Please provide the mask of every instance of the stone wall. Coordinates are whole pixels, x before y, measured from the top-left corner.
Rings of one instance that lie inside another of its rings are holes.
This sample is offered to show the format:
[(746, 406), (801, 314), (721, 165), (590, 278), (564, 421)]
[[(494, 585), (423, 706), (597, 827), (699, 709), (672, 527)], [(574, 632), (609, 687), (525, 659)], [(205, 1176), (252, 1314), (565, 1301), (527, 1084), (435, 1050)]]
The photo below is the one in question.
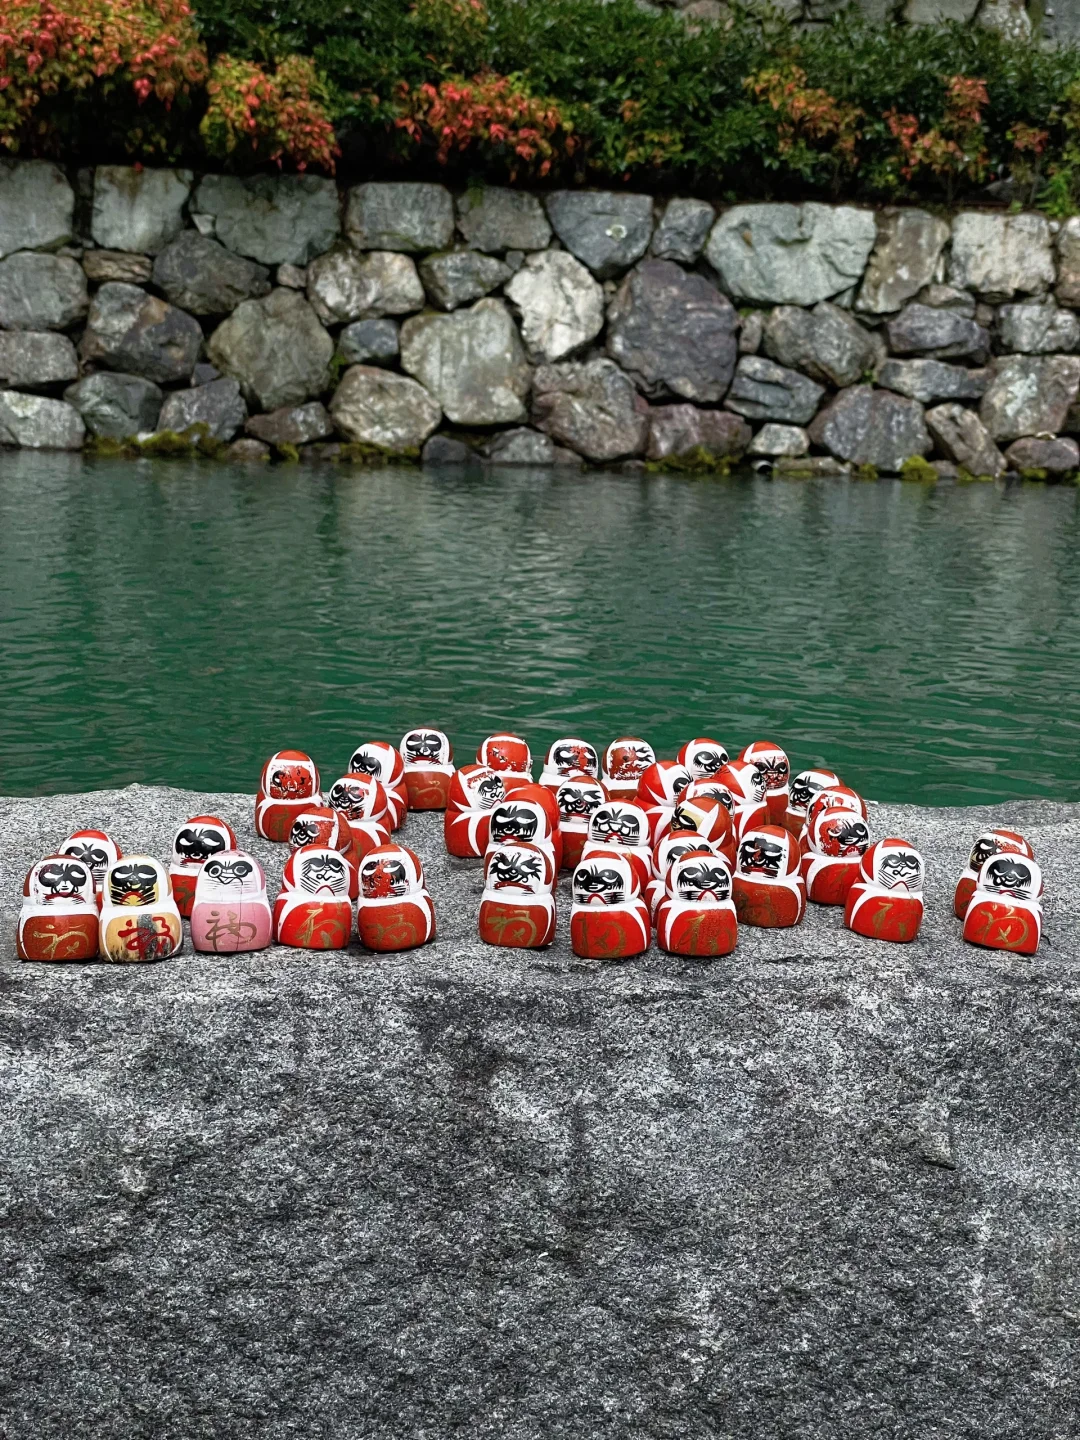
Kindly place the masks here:
[(491, 187), (454, 195), (440, 185), (367, 183), (340, 194), (332, 181), (306, 176), (239, 178), (110, 166), (70, 178), (45, 161), (0, 164), (0, 384), (0, 443), (40, 449), (117, 445), (137, 436), (144, 452), (169, 449), (181, 435), (229, 458), (359, 459), (422, 455), (425, 463), (718, 465), (747, 458), (791, 472), (895, 471), (930, 457), (939, 472), (1073, 474), (1080, 458), (1080, 218), (1059, 225), (1033, 213), (963, 212), (948, 220), (917, 209), (882, 211), (814, 203), (737, 205), (718, 213), (705, 201), (574, 190), (537, 195)]

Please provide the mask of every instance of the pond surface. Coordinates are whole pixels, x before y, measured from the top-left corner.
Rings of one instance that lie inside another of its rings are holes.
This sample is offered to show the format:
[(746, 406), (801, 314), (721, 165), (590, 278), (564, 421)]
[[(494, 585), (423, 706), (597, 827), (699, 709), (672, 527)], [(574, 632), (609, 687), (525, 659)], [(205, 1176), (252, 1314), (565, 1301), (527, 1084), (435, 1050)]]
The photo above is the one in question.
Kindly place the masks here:
[(1033, 795), (1080, 800), (1080, 492), (1071, 487), (969, 485), (932, 488), (898, 482), (729, 480), (526, 472), (457, 476), (401, 468), (343, 472), (297, 467), (231, 470), (200, 463), (110, 461), (0, 452), (0, 793), (42, 793), (145, 782), (253, 791), (265, 757), (282, 746), (309, 750), (331, 781), (358, 742), (430, 723), (449, 731), (461, 764), (492, 729), (525, 732), (538, 759), (554, 736), (579, 732), (600, 745), (618, 733), (643, 733), (663, 755), (698, 733), (735, 747), (766, 736), (787, 746), (795, 767), (825, 763), (873, 798), (954, 805)]

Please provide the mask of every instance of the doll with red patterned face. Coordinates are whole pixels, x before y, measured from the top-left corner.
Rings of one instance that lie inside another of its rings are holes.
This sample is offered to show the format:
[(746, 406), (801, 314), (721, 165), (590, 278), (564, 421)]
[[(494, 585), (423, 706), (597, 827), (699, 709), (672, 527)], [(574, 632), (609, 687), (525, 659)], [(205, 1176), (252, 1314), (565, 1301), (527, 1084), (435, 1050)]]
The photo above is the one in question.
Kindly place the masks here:
[(670, 825), (672, 813), (681, 796), (693, 779), (688, 769), (678, 761), (656, 761), (642, 773), (635, 802), (643, 808), (649, 820), (651, 842), (655, 841), (661, 832)]
[(756, 765), (748, 762), (736, 761), (723, 766), (713, 779), (712, 784), (726, 789), (732, 797), (732, 816), (733, 826), (737, 839), (748, 829), (769, 823), (769, 814), (766, 799), (766, 780), (763, 771)]
[(641, 777), (656, 758), (653, 748), (645, 741), (637, 737), (622, 737), (611, 742), (604, 753), (602, 780), (611, 799), (634, 800)]
[(404, 762), (400, 753), (393, 745), (383, 741), (372, 741), (359, 745), (351, 756), (348, 768), (348, 774), (366, 774), (382, 785), (387, 798), (387, 823), (391, 831), (398, 830), (404, 821), (408, 809), (406, 784), (404, 773)]
[(100, 918), (100, 958), (118, 963), (141, 963), (169, 958), (182, 949), (183, 933), (181, 918), (171, 891), (171, 883), (163, 865), (151, 856), (128, 855), (108, 867)]
[(346, 857), (335, 847), (323, 844), (310, 844), (294, 850), (286, 862), (283, 873), (282, 887), (273, 907), (274, 934), (278, 943), (296, 948), (316, 950), (339, 950), (347, 947), (352, 933), (352, 905), (350, 899), (351, 866)]
[(800, 923), (805, 912), (806, 892), (799, 870), (798, 846), (785, 828), (766, 824), (749, 828), (739, 841), (736, 869), (733, 879), (733, 898), (740, 923), (765, 928), (786, 928)]
[(734, 868), (737, 843), (730, 813), (721, 801), (710, 796), (688, 797), (686, 791), (672, 812), (671, 829), (695, 831), (703, 840), (711, 841), (715, 848), (727, 858), (730, 867)]
[(273, 920), (263, 868), (251, 854), (232, 848), (216, 854), (204, 862), (197, 879), (191, 916), (191, 938), (195, 950), (202, 953), (225, 954), (246, 953), (264, 949), (272, 942)]
[(56, 854), (35, 862), (26, 876), (17, 931), (17, 953), (20, 959), (34, 961), (68, 961), (97, 959), (99, 951), (99, 913), (92, 869), (87, 862), (69, 854)]
[(559, 828), (563, 843), (562, 867), (571, 870), (576, 867), (588, 837), (589, 823), (596, 810), (607, 801), (608, 797), (602, 782), (585, 772), (578, 772), (563, 779), (554, 793), (559, 810)]
[(533, 783), (532, 776), (532, 758), (530, 747), (522, 737), (509, 733), (497, 733), (486, 738), (477, 749), (476, 762), (495, 771), (501, 776), (506, 793), (510, 794), (521, 786)]
[(860, 795), (849, 787), (841, 784), (822, 789), (813, 798), (807, 807), (805, 821), (799, 836), (800, 846), (804, 854), (810, 849), (812, 832), (817, 819), (824, 811), (832, 809), (846, 809), (867, 821), (868, 813), (866, 803)]
[(564, 737), (553, 742), (547, 752), (539, 782), (544, 787), (556, 792), (563, 781), (571, 776), (586, 776), (596, 780), (599, 775), (599, 758), (595, 747), (580, 738)]
[(964, 917), (963, 938), (973, 944), (1025, 955), (1035, 955), (1041, 939), (1043, 878), (1040, 867), (1035, 860), (1021, 854), (1003, 852), (992, 854), (983, 862)]
[(532, 949), (545, 948), (555, 938), (556, 912), (552, 886), (553, 873), (544, 852), (527, 841), (515, 844), (497, 845), (489, 850), (485, 859), (485, 883), (478, 920), (480, 938), (490, 945)]
[(448, 802), (450, 785), (454, 772), (452, 747), (448, 738), (444, 733), (433, 728), (422, 728), (408, 731), (403, 737), (399, 747), (404, 766), (404, 775), (409, 810), (444, 810)]
[(842, 905), (846, 903), (848, 891), (857, 876), (862, 859), (870, 845), (869, 827), (860, 813), (846, 805), (827, 806), (817, 811), (816, 803), (810, 809), (815, 812), (806, 844), (802, 849), (801, 871), (809, 900), (817, 904)]
[(197, 881), (205, 862), (213, 856), (236, 847), (236, 837), (231, 828), (218, 817), (210, 815), (197, 815), (180, 826), (174, 836), (171, 862), (169, 872), (175, 901), (182, 917), (187, 918), (191, 916)]
[(704, 840), (693, 830), (671, 830), (661, 837), (653, 847), (653, 873), (644, 892), (650, 915), (654, 921), (660, 903), (669, 893), (668, 886), (671, 868), (675, 860), (692, 851), (703, 851), (710, 854), (720, 853), (710, 841)]
[(668, 893), (659, 905), (656, 918), (657, 940), (661, 949), (673, 954), (703, 958), (711, 958), (730, 954), (735, 948), (738, 932), (736, 909), (732, 896), (732, 875), (726, 859), (704, 850), (693, 850), (672, 862), (668, 883)]
[(448, 853), (457, 858), (481, 858), (487, 848), (491, 812), (506, 796), (503, 777), (486, 765), (478, 763), (464, 766), (456, 771), (451, 784), (444, 820), (444, 838)]
[(58, 848), (57, 853), (83, 861), (90, 869), (93, 880), (97, 904), (99, 911), (103, 900), (105, 876), (109, 866), (122, 858), (122, 853), (116, 843), (108, 833), (99, 829), (84, 829), (73, 832)]
[(845, 906), (845, 925), (854, 932), (869, 938), (902, 943), (913, 941), (918, 934), (924, 911), (923, 892), (925, 866), (921, 855), (905, 840), (893, 837), (874, 842), (862, 857), (856, 877), (848, 891)]
[(789, 789), (783, 823), (788, 830), (798, 838), (801, 834), (805, 823), (809, 805), (822, 790), (842, 785), (836, 773), (823, 770), (805, 770), (792, 779)]
[(598, 847), (583, 857), (572, 876), (571, 940), (574, 953), (580, 957), (601, 960), (618, 960), (644, 953), (650, 944), (650, 921), (647, 907), (639, 889), (636, 873), (625, 850)]
[(1035, 858), (1033, 849), (1027, 840), (1019, 833), (1001, 829), (984, 831), (976, 838), (966, 867), (959, 878), (954, 895), (954, 912), (957, 918), (964, 919), (981, 870), (987, 859), (996, 854), (1016, 854), (1031, 860)]
[(560, 870), (562, 859), (562, 839), (557, 820), (551, 816), (556, 802), (550, 792), (538, 786), (531, 786), (517, 791), (494, 806), (490, 816), (488, 848), (525, 841), (536, 846), (548, 854), (555, 874)]
[(688, 769), (694, 781), (712, 779), (731, 758), (724, 744), (709, 738), (696, 738), (685, 743), (678, 752), (677, 760)]
[(790, 769), (788, 757), (780, 747), (769, 741), (755, 741), (745, 747), (740, 754), (738, 762), (753, 765), (762, 773), (765, 784), (765, 797), (770, 823), (782, 825), (787, 806)]
[[(386, 791), (378, 780), (366, 773), (349, 773), (336, 780), (326, 795), (327, 807), (337, 813), (346, 823), (352, 840), (350, 856), (357, 861), (372, 848), (390, 843), (389, 804)], [(323, 837), (317, 834), (308, 843), (313, 843)]]
[(311, 758), (300, 751), (284, 750), (271, 757), (264, 767), (256, 800), (255, 823), (256, 833), (263, 838), (280, 843), (287, 842), (297, 811), (311, 803), (320, 804), (320, 781), (318, 769)]
[(433, 903), (426, 887), (423, 867), (417, 855), (407, 847), (391, 844), (369, 852), (360, 865), (360, 897), (358, 909), (358, 925), (361, 942), (369, 949), (381, 952), (401, 951), (418, 947), (435, 939), (435, 916)]
[(637, 888), (643, 893), (652, 875), (652, 857), (648, 819), (641, 807), (632, 803), (612, 800), (599, 807), (591, 817), (588, 837), (581, 856), (583, 862), (597, 849), (616, 849), (625, 853), (634, 870)]

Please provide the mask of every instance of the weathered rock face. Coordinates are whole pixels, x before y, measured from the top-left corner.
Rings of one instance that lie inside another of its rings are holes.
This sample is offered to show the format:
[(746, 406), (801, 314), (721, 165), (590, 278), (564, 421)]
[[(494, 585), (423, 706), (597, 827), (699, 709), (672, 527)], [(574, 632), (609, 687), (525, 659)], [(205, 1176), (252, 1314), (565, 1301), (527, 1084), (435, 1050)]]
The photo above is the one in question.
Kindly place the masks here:
[(333, 433), (333, 423), (325, 407), (317, 400), (295, 407), (283, 407), (268, 414), (254, 416), (247, 420), (245, 427), (247, 433), (269, 444), (277, 446), (287, 445), (298, 446), (329, 438)]
[(899, 355), (920, 354), (939, 359), (969, 358), (983, 364), (989, 355), (990, 335), (986, 329), (956, 310), (932, 307), (919, 303), (912, 303), (887, 324), (887, 330), (890, 349)]
[(948, 22), (967, 23), (972, 20), (981, 0), (907, 0), (904, 10), (904, 17), (910, 24), (935, 25)]
[(213, 333), (207, 347), (210, 359), (222, 373), (238, 380), (247, 400), (265, 410), (299, 404), (320, 394), (327, 384), (327, 370), (334, 351), (334, 342), (319, 322), (314, 310), (297, 291), (279, 288), (264, 299), (244, 301)]
[(474, 458), (474, 453), (468, 444), (454, 437), (441, 435), (434, 435), (425, 442), (421, 454), (421, 464), (426, 467), (464, 466)]
[(1080, 306), (1080, 216), (1072, 216), (1063, 223), (1057, 237), (1057, 280), (1056, 297), (1062, 305)]
[(1055, 279), (1049, 224), (1044, 216), (1033, 214), (1013, 215), (964, 211), (954, 219), (949, 277), (953, 285), (968, 289), (993, 302), (1007, 300), (1016, 294), (1039, 294), (1052, 287)]
[(523, 265), (506, 286), (505, 294), (520, 312), (523, 338), (530, 354), (538, 361), (557, 361), (569, 355), (596, 337), (602, 329), (604, 320), (603, 291), (588, 269), (571, 255), (562, 251), (546, 251), (527, 256)]
[(8, 390), (0, 392), (0, 446), (55, 450), (72, 450), (81, 448), (85, 437), (85, 426), (77, 410), (66, 402), (42, 396)]
[(158, 254), (183, 228), (183, 209), (189, 197), (193, 176), (191, 171), (117, 166), (100, 166), (95, 170), (91, 232), (95, 243), (103, 248), (152, 255)]
[(993, 377), (980, 405), (980, 417), (995, 441), (1006, 441), (1043, 433), (1054, 433), (1062, 429), (1069, 409), (1076, 399), (1080, 382), (1080, 357), (1070, 356), (1029, 357), (1019, 356), (999, 359), (993, 365)]
[(938, 448), (952, 461), (977, 477), (997, 478), (1006, 468), (1005, 460), (989, 432), (975, 413), (956, 403), (949, 403), (927, 411), (925, 417), (927, 426)]
[(808, 428), (812, 441), (838, 457), (858, 465), (869, 465), (887, 473), (897, 473), (908, 458), (926, 455), (933, 448), (921, 406), (913, 401), (863, 384), (843, 391), (826, 406)]
[(761, 311), (755, 310), (742, 316), (740, 321), (738, 345), (740, 354), (756, 354), (760, 349), (763, 337), (765, 316)]
[(646, 454), (650, 460), (660, 460), (684, 458), (696, 452), (704, 452), (715, 459), (738, 459), (747, 451), (751, 438), (751, 427), (738, 416), (724, 411), (706, 410), (690, 405), (655, 406), (649, 413), (649, 428)]
[(340, 229), (340, 206), (335, 182), (308, 175), (234, 177), (209, 175), (199, 183), (192, 204), (192, 212), (212, 219), (213, 236), (232, 251), (267, 265), (288, 264), (301, 265), (332, 248)]
[(801, 427), (770, 423), (763, 426), (753, 438), (748, 453), (755, 456), (778, 457), (797, 457), (806, 455), (810, 447), (810, 440), (806, 430)]
[(367, 363), (388, 364), (396, 360), (399, 354), (399, 323), (391, 319), (381, 318), (356, 322), (343, 328), (337, 338), (338, 351), (349, 364), (363, 364)]
[(88, 280), (95, 283), (103, 283), (112, 281), (140, 285), (144, 285), (151, 280), (154, 263), (149, 256), (112, 250), (87, 250), (83, 255), (82, 266)]
[(387, 251), (378, 251), (362, 254), (344, 246), (318, 258), (307, 267), (307, 297), (316, 314), (327, 325), (392, 314), (406, 314), (424, 306), (424, 291), (415, 264), (408, 255)]
[(943, 249), (949, 237), (949, 227), (944, 221), (920, 209), (884, 211), (877, 219), (877, 238), (856, 303), (857, 310), (875, 314), (883, 314), (897, 311), (935, 278)]
[(699, 200), (675, 198), (669, 201), (653, 236), (649, 253), (659, 259), (666, 259), (689, 265), (695, 263), (701, 254), (715, 219), (715, 212), (711, 205)]
[(555, 462), (555, 446), (548, 435), (527, 427), (519, 427), (499, 434), (481, 446), (480, 453), (485, 463), (495, 466), (552, 466)]
[(158, 429), (158, 420), (163, 400), (163, 393), (157, 384), (136, 375), (100, 371), (83, 379), (65, 391), (64, 399), (80, 413), (89, 431), (95, 436), (122, 439)]
[(49, 162), (0, 160), (0, 258), (20, 250), (52, 250), (68, 243), (73, 237), (75, 193), (61, 170)]
[(264, 266), (236, 255), (216, 241), (191, 229), (180, 234), (163, 248), (153, 263), (153, 283), (163, 291), (171, 303), (195, 315), (215, 316), (227, 314), (245, 300), (265, 296), (271, 288), (269, 270)]
[(1026, 437), (1012, 443), (1005, 452), (1007, 461), (1012, 468), (1022, 473), (1035, 472), (1057, 477), (1075, 473), (1080, 465), (1080, 447), (1075, 440), (1061, 436), (1051, 439), (1041, 439), (1034, 437)]
[(497, 424), (524, 420), (531, 373), (517, 329), (505, 305), (497, 299), (483, 299), (469, 309), (446, 315), (427, 314), (411, 318), (403, 324), (400, 339), (402, 367), (436, 398), (450, 421), (460, 424)]
[(761, 357), (745, 355), (739, 359), (732, 385), (725, 401), (726, 407), (750, 419), (771, 420), (800, 425), (805, 424), (813, 417), (824, 393), (824, 387), (807, 377)]
[(89, 303), (85, 274), (76, 261), (66, 257), (25, 251), (15, 253), (0, 261), (0, 327), (6, 329), (39, 330), (64, 330), (75, 324), (87, 314)]
[(477, 250), (498, 254), (511, 250), (526, 252), (543, 249), (550, 243), (552, 231), (542, 206), (535, 196), (507, 188), (493, 187), (476, 187), (468, 190), (457, 201), (458, 227), (470, 246)]
[(78, 360), (74, 346), (67, 336), (53, 332), (13, 331), (0, 331), (0, 387), (34, 389), (73, 380), (78, 374)]
[(931, 359), (889, 359), (880, 366), (876, 375), (876, 384), (925, 404), (931, 404), (939, 401), (982, 398), (992, 376), (989, 369), (971, 369)]
[(997, 321), (1001, 346), (1005, 351), (1027, 353), (1057, 353), (1075, 350), (1080, 344), (1080, 320), (1071, 310), (1058, 308), (1051, 298), (1042, 302), (1004, 305), (998, 310)]
[(600, 279), (610, 278), (632, 265), (644, 255), (652, 235), (653, 219), (651, 197), (645, 195), (605, 192), (557, 191), (547, 197), (547, 212), (555, 231), (563, 245)]
[(101, 286), (91, 303), (87, 327), (80, 345), (80, 354), (84, 363), (137, 374), (159, 384), (173, 383), (189, 378), (203, 344), (202, 330), (190, 315), (134, 286), (111, 281)]
[(704, 402), (719, 402), (731, 383), (738, 352), (736, 333), (739, 320), (732, 304), (702, 276), (689, 274), (669, 260), (643, 260), (624, 280), (609, 310), (607, 351), (635, 380), (642, 392), (652, 397), (671, 395)]
[(371, 182), (349, 190), (345, 219), (345, 229), (351, 243), (358, 249), (406, 252), (425, 252), (443, 250), (449, 247), (454, 230), (454, 210), (450, 193), (443, 186), (423, 183), (387, 183)]
[(779, 204), (739, 205), (721, 214), (712, 231), (704, 252), (730, 294), (737, 298), (776, 304), (812, 305), (846, 291), (861, 279), (877, 235), (873, 212), (810, 202), (802, 205)]
[(339, 432), (349, 441), (375, 446), (388, 452), (397, 454), (417, 451), (441, 420), (440, 405), (422, 385), (411, 379), (376, 368), (357, 365), (346, 371), (330, 405), (330, 413)]
[(875, 365), (876, 351), (872, 337), (848, 312), (823, 300), (811, 311), (789, 306), (781, 306), (772, 311), (764, 324), (763, 341), (766, 354), (782, 365), (799, 370), (817, 380), (836, 387), (850, 386), (860, 380)]
[(448, 311), (481, 298), (509, 280), (513, 273), (507, 265), (492, 256), (472, 251), (447, 251), (428, 256), (420, 265), (420, 276), (429, 301), (440, 308)]
[(174, 391), (167, 396), (161, 409), (158, 424), (159, 429), (181, 433), (195, 426), (206, 426), (206, 437), (222, 441), (230, 441), (242, 427), (247, 416), (247, 407), (240, 392), (239, 382), (230, 378), (221, 378), (191, 389)]
[(611, 360), (598, 359), (585, 364), (566, 363), (539, 367), (535, 374), (533, 389), (533, 417), (538, 426), (554, 439), (593, 461), (612, 461), (640, 455), (644, 448), (649, 419), (638, 406), (634, 385)]

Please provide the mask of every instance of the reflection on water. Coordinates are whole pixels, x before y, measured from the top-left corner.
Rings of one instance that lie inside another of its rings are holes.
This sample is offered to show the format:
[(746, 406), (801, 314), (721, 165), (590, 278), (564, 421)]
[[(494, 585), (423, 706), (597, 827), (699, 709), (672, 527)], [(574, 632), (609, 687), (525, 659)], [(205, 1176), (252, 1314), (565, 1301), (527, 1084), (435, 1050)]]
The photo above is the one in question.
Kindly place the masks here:
[(785, 743), (796, 766), (826, 763), (874, 798), (958, 804), (1033, 794), (1080, 800), (1080, 522), (1075, 488), (972, 486), (929, 488), (897, 482), (722, 480), (514, 472), (456, 477), (400, 468), (352, 473), (283, 466), (265, 472), (172, 462), (117, 462), (0, 453), (0, 794), (58, 791), (142, 781), (252, 790), (265, 756), (282, 745), (309, 749), (331, 780), (360, 739), (392, 737), (421, 722), (448, 729), (463, 763), (488, 731), (506, 727), (526, 733), (538, 758), (554, 735), (579, 731), (599, 744), (622, 730), (642, 733), (664, 754), (693, 734), (713, 734), (733, 748), (759, 736)]

